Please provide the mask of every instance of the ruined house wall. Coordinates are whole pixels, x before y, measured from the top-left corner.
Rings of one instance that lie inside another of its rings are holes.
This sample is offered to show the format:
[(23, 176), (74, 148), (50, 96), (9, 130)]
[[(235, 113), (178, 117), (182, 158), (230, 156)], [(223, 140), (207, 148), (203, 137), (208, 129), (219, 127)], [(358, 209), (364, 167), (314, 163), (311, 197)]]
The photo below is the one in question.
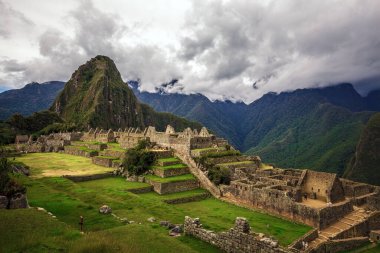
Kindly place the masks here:
[(323, 208), (319, 210), (319, 219), (320, 219), (318, 227), (322, 229), (335, 222), (336, 222), (337, 218), (338, 217), (342, 217), (353, 211), (353, 205), (351, 201), (346, 201), (341, 203), (333, 205), (333, 206)]
[(246, 184), (246, 185), (236, 182), (232, 182), (228, 190), (234, 197), (236, 199), (243, 203), (255, 208), (263, 209), (270, 213), (278, 215), (315, 227), (319, 227), (319, 214), (318, 210), (305, 205), (300, 204), (296, 202), (284, 192), (276, 189), (261, 188), (255, 188), (250, 185)]
[(187, 235), (191, 235), (201, 240), (209, 243), (227, 252), (234, 253), (250, 252), (255, 253), (278, 253), (291, 252), (286, 249), (279, 247), (277, 242), (272, 241), (268, 238), (260, 238), (255, 234), (250, 232), (250, 227), (248, 223), (245, 219), (241, 218), (237, 218), (235, 223), (235, 227), (226, 232), (217, 233), (203, 228), (199, 221), (194, 220), (186, 215), (184, 225), (184, 231)]
[(329, 189), (327, 191), (328, 196), (327, 197), (327, 201), (332, 203), (336, 203), (340, 201), (343, 201), (345, 198), (344, 190), (341, 182), (336, 174), (334, 174), (334, 178), (335, 176), (333, 183)]
[(315, 192), (318, 200), (319, 199), (326, 202), (330, 201), (330, 192), (329, 192), (334, 182), (335, 178), (335, 174), (321, 172), (317, 172), (309, 170), (307, 170), (306, 177), (305, 177), (303, 182), (302, 183), (302, 191), (310, 195), (311, 197)]

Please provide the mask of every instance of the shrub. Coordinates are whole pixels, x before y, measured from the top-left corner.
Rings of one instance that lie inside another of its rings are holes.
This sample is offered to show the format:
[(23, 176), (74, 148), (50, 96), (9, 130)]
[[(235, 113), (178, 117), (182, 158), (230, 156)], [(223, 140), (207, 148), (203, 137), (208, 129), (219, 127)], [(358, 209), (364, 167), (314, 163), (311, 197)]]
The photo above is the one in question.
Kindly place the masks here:
[(222, 184), (226, 184), (226, 185), (230, 184), (231, 178), (229, 169), (224, 167), (214, 166), (208, 170), (208, 177), (213, 183), (217, 185)]
[(3, 195), (10, 197), (15, 194), (18, 193), (23, 193), (27, 192), (25, 187), (20, 185), (9, 176), (11, 172), (11, 168), (9, 163), (7, 159), (5, 158), (1, 158), (0, 161), (0, 194)]
[(143, 174), (147, 171), (148, 171), (151, 165), (155, 162), (156, 158), (154, 153), (145, 149), (149, 146), (149, 142), (145, 140), (141, 140), (136, 147), (131, 149), (127, 150), (126, 155), (123, 161), (123, 166), (125, 171), (126, 170), (132, 175), (139, 175)]

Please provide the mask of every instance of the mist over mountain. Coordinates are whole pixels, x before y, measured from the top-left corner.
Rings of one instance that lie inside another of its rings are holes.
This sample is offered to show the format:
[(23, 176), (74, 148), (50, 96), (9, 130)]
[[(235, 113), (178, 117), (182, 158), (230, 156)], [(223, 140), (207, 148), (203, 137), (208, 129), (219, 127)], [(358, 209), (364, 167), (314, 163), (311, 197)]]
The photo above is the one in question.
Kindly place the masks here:
[(265, 161), (283, 167), (293, 167), (298, 168), (307, 167), (319, 170), (343, 173), (353, 153), (361, 132), (370, 116), (376, 111), (380, 110), (380, 103), (378, 99), (379, 91), (372, 91), (365, 97), (360, 96), (351, 84), (346, 83), (324, 88), (300, 89), (291, 92), (269, 93), (251, 104), (235, 103), (228, 101), (211, 101), (203, 95), (197, 94), (188, 95), (167, 93), (161, 90), (155, 93), (140, 92), (136, 81), (129, 84), (138, 98), (159, 111), (171, 112), (189, 119), (196, 120), (208, 127), (217, 134), (226, 138), (236, 147), (244, 152), (259, 155)]

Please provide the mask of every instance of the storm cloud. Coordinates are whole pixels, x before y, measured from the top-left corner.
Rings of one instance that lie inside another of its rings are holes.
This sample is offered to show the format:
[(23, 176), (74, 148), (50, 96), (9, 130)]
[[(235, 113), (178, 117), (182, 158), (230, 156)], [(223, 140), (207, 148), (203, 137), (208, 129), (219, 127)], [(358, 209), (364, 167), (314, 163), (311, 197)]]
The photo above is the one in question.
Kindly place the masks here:
[[(156, 12), (167, 11), (167, 15), (182, 13), (177, 16), (178, 28), (168, 28), (164, 25), (153, 31), (156, 22), (150, 21), (150, 13), (139, 13), (145, 20), (129, 22), (123, 12), (103, 10), (96, 1), (85, 0), (65, 13), (63, 22), (69, 29), (58, 28), (53, 25), (36, 35), (38, 54), (26, 60), (19, 57), (15, 59), (10, 55), (0, 55), (0, 82), (16, 88), (30, 81), (67, 80), (76, 68), (90, 58), (100, 54), (110, 56), (116, 63), (125, 81), (140, 79), (141, 89), (152, 91), (163, 83), (167, 83), (174, 79), (179, 81), (175, 84), (166, 88), (168, 92), (202, 93), (212, 99), (242, 100), (246, 102), (251, 102), (268, 92), (278, 92), (309, 87), (319, 87), (344, 82), (353, 82), (359, 89), (370, 81), (370, 88), (379, 87), (380, 51), (380, 35), (377, 30), (380, 23), (380, 2), (364, 0), (358, 1), (347, 0), (333, 1), (303, 1), (299, 0), (265, 1), (238, 0), (230, 1), (191, 1), (185, 11), (176, 11), (173, 1), (173, 9), (160, 9)], [(9, 24), (8, 30), (0, 31), (0, 37), (7, 41), (12, 35), (10, 27), (18, 29), (20, 22), (31, 25), (33, 21), (20, 11), (0, 1), (0, 13), (5, 13)], [(13, 12), (18, 13), (16, 21), (8, 21)], [(164, 17), (166, 13), (154, 13), (160, 17)], [(1, 43), (2, 50), (6, 50), (6, 43)]]

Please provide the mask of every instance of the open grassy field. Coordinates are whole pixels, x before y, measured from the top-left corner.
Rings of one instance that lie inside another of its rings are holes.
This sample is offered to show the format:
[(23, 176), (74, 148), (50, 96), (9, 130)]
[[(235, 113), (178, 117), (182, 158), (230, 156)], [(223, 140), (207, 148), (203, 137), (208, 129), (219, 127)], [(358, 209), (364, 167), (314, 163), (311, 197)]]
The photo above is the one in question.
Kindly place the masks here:
[(56, 153), (30, 153), (32, 154), (23, 155), (19, 157), (16, 157), (16, 162), (21, 162), (31, 167), (31, 177), (50, 177), (66, 175), (80, 175), (97, 174), (112, 171), (112, 168), (108, 168), (92, 164), (91, 159), (79, 156), (75, 156), (66, 154)]
[[(26, 248), (31, 252), (151, 252), (186, 252), (219, 252), (215, 247), (191, 237), (183, 236), (176, 238), (168, 237), (168, 230), (159, 226), (159, 221), (166, 220), (179, 224), (184, 222), (184, 216), (199, 217), (206, 228), (218, 231), (226, 230), (233, 226), (234, 221), (237, 216), (247, 217), (253, 230), (273, 236), (279, 240), (282, 245), (286, 245), (310, 230), (310, 227), (298, 224), (265, 214), (256, 212), (211, 198), (201, 201), (175, 205), (166, 204), (163, 200), (190, 196), (205, 193), (202, 189), (160, 196), (154, 192), (142, 194), (133, 194), (127, 190), (148, 186), (144, 183), (128, 182), (121, 178), (109, 178), (77, 183), (61, 177), (27, 177), (19, 175), (15, 179), (25, 184), (28, 189), (27, 193), (30, 205), (34, 207), (42, 207), (57, 217), (57, 219), (45, 216), (34, 209), (0, 212), (1, 220), (10, 220), (6, 223), (0, 222), (0, 238), (5, 238), (0, 241), (4, 248), (10, 252), (14, 251), (19, 252)], [(105, 204), (109, 205), (117, 216), (135, 222), (127, 225), (111, 215), (103, 215), (98, 213), (98, 208)], [(80, 214), (85, 218), (84, 235), (78, 234)], [(24, 233), (34, 237), (20, 244), (18, 239)], [(38, 226), (42, 232), (32, 233), (34, 226)], [(146, 221), (150, 217), (155, 217), (157, 221), (153, 223)], [(36, 168), (41, 175), (43, 170)], [(40, 154), (49, 157), (50, 154)], [(26, 165), (32, 165), (27, 160)]]

